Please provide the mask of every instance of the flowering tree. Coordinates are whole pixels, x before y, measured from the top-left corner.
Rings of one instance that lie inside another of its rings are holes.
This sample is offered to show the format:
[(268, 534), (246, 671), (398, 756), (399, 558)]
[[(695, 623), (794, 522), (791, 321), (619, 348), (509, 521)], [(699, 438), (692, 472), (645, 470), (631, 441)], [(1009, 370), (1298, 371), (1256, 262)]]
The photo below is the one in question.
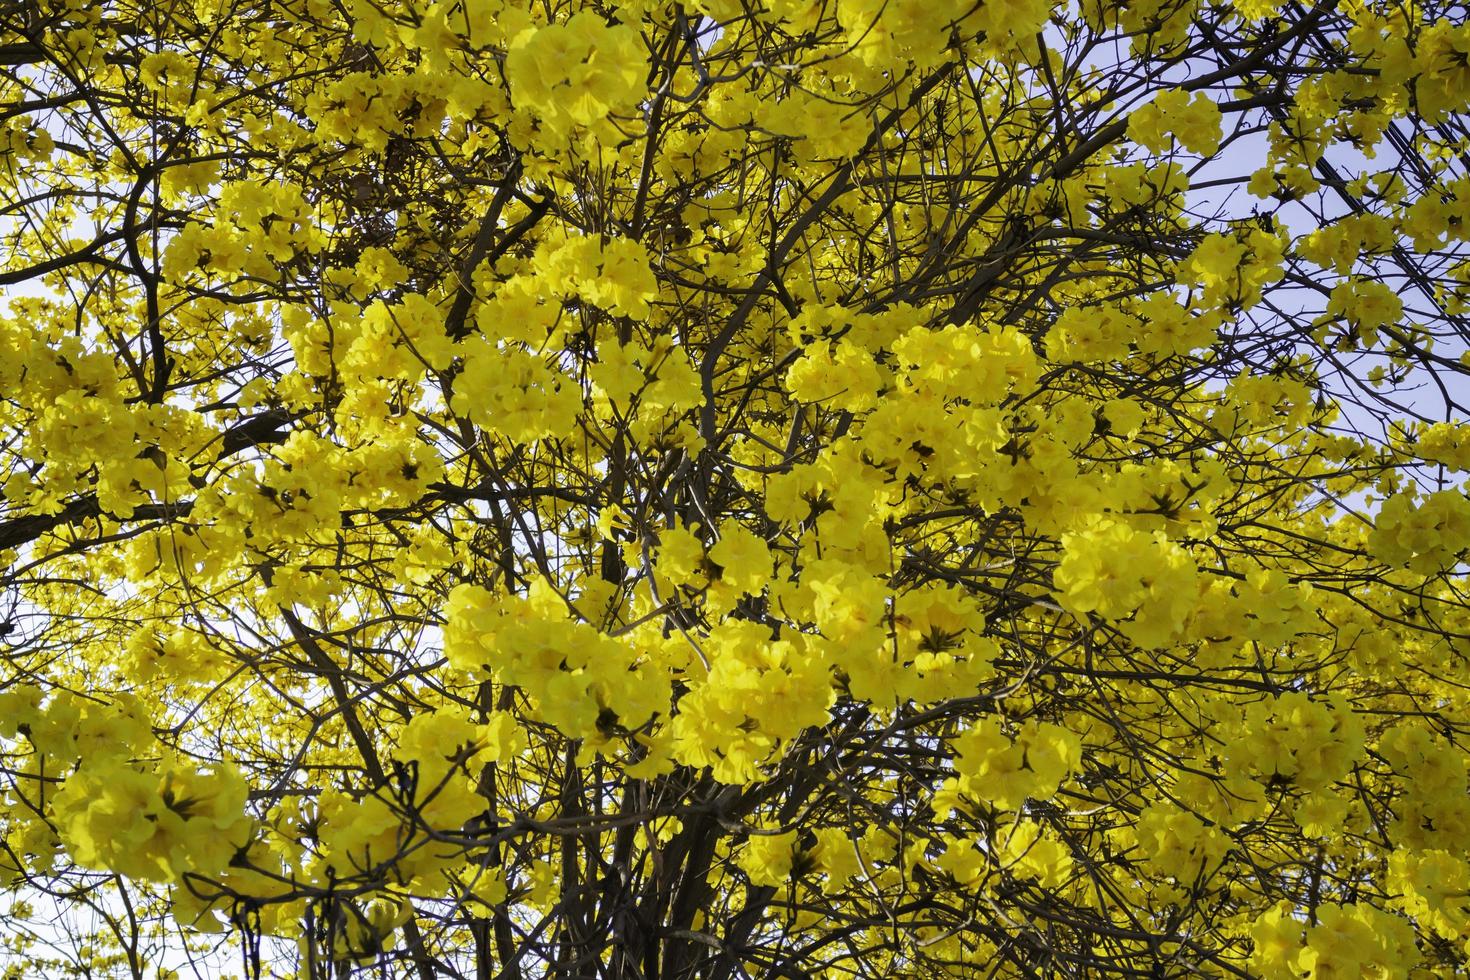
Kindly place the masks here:
[(1470, 920), (1470, 613), (1466, 593), (1470, 268), (1470, 29), (1457, 2), (1103, 0), (627, 0), (2, 0), (0, 532), (5, 606), (0, 671), (0, 964), (21, 977), (257, 976), (648, 980), (1100, 976), (1408, 977), (1465, 971)]

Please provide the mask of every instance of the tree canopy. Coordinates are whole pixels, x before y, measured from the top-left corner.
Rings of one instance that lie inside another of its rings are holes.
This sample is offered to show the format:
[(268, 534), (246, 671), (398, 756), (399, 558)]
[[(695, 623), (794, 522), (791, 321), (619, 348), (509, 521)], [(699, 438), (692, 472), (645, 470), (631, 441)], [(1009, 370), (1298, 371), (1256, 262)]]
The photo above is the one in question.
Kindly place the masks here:
[(1467, 604), (1470, 444), (1470, 26), (1463, 3), (1361, 0), (0, 0), (0, 965), (9, 977), (218, 977), (716, 980), (1045, 977), (1430, 977), (1470, 970), (1470, 608)]

